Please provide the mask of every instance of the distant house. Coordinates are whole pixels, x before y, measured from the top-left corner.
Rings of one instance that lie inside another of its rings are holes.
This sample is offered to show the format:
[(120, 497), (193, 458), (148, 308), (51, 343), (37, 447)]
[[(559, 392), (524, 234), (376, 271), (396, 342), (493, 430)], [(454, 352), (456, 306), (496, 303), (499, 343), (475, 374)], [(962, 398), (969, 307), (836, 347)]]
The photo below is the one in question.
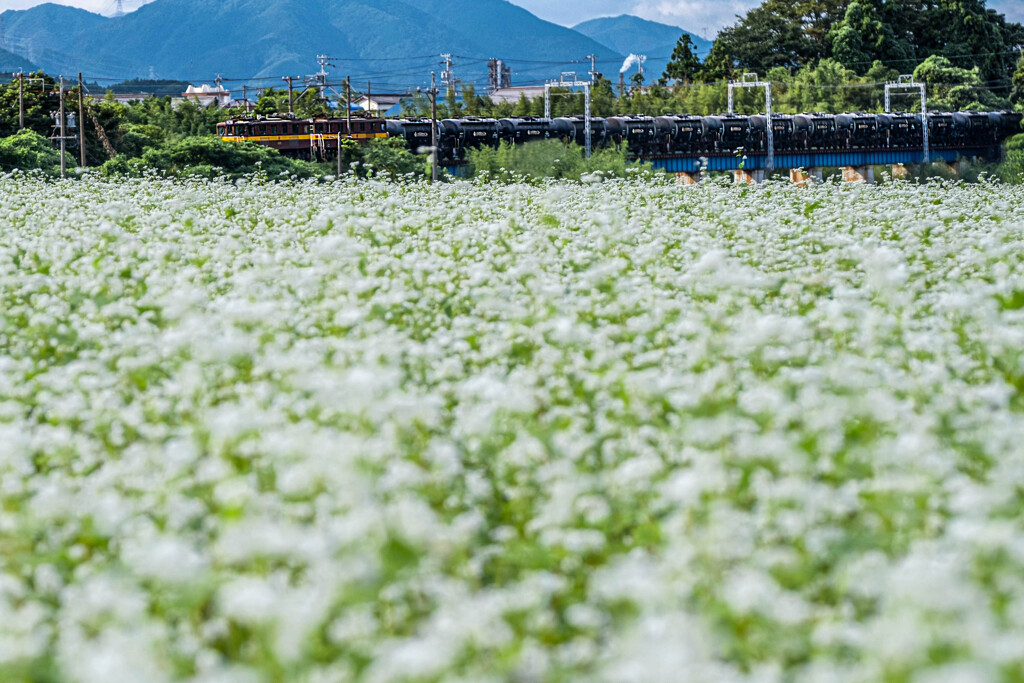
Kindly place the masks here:
[(208, 107), (215, 103), (222, 108), (231, 106), (232, 102), (231, 93), (221, 85), (213, 86), (204, 83), (200, 86), (189, 85), (186, 91), (182, 95), (183, 98), (191, 100), (200, 106), (204, 108)]
[(140, 101), (155, 97), (154, 93), (138, 92), (132, 93), (114, 93), (113, 96), (114, 100), (119, 103), (126, 104), (135, 101)]
[(400, 114), (400, 101), (411, 97), (411, 93), (372, 93), (369, 95), (363, 95), (354, 100), (353, 106), (359, 109), (389, 116)]
[(530, 100), (542, 97), (544, 96), (544, 86), (517, 86), (497, 89), (490, 94), (490, 99), (496, 104), (509, 103), (514, 104), (520, 101), (521, 96), (524, 95)]

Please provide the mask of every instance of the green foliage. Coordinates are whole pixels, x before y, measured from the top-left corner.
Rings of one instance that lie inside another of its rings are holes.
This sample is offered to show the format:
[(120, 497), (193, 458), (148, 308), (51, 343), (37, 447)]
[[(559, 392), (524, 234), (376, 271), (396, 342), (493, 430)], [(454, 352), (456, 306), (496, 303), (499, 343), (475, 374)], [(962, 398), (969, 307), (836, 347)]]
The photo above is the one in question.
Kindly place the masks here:
[(423, 158), (408, 151), (405, 141), (399, 138), (385, 138), (370, 141), (363, 144), (346, 141), (352, 143), (345, 148), (350, 163), (357, 162), (353, 168), (359, 176), (375, 175), (384, 175), (394, 177), (424, 174)]
[(1013, 53), (1024, 44), (1024, 27), (987, 8), (984, 0), (766, 0), (760, 6), (750, 11), (733, 26), (722, 31), (712, 49), (716, 65), (715, 77), (722, 77), (730, 55), (740, 70), (764, 73), (779, 65), (792, 70), (811, 66), (824, 59), (831, 58), (862, 75), (876, 60), (905, 74), (912, 65), (932, 55), (946, 56), (955, 66), (969, 70), (977, 68), (981, 82), (991, 84), (992, 88), (1009, 87), (1016, 59)]
[(509, 182), (550, 178), (578, 180), (588, 177), (595, 179), (602, 177), (624, 177), (631, 172), (650, 171), (650, 165), (630, 162), (624, 149), (607, 148), (595, 151), (588, 160), (585, 156), (584, 151), (579, 145), (553, 140), (545, 140), (517, 146), (504, 142), (497, 148), (487, 147), (469, 151), (468, 160), (472, 175)]
[(1012, 89), (1011, 100), (1019, 110), (1024, 111), (1024, 52), (1022, 52), (1015, 71), (1012, 77)]
[(1020, 184), (1024, 181), (1024, 134), (1019, 134), (1007, 140), (1006, 147), (1006, 156), (1004, 160), (997, 169), (996, 176), (1005, 183)]
[(101, 171), (105, 175), (140, 175), (146, 168), (177, 176), (199, 175), (205, 177), (226, 176), (234, 179), (260, 170), (272, 179), (283, 176), (311, 177), (319, 173), (315, 164), (286, 158), (275, 150), (251, 143), (238, 143), (226, 142), (215, 137), (192, 137), (163, 147), (147, 149), (140, 159), (131, 159), (121, 156), (104, 164)]
[(1009, 101), (995, 95), (983, 85), (979, 66), (968, 69), (956, 66), (946, 57), (931, 55), (914, 70), (914, 79), (928, 83), (930, 97), (929, 104), (931, 108), (951, 111), (973, 109), (1000, 109), (1009, 108)]
[(49, 174), (55, 174), (60, 163), (60, 156), (52, 147), (48, 139), (29, 129), (25, 129), (7, 137), (0, 138), (0, 170), (7, 171), (18, 169), (25, 171), (32, 170), (41, 170)]
[[(40, 72), (25, 75), (24, 92), (25, 127), (45, 137), (51, 134), (53, 122), (49, 112), (59, 110), (59, 99), (54, 79)], [(17, 79), (13, 79), (8, 82), (0, 85), (0, 137), (10, 136), (19, 130), (19, 83)], [(42, 81), (35, 81), (30, 79), (42, 79)]]
[(701, 64), (694, 52), (695, 47), (689, 34), (684, 32), (677, 42), (663, 76), (666, 79), (674, 79), (689, 82), (695, 80), (701, 69)]

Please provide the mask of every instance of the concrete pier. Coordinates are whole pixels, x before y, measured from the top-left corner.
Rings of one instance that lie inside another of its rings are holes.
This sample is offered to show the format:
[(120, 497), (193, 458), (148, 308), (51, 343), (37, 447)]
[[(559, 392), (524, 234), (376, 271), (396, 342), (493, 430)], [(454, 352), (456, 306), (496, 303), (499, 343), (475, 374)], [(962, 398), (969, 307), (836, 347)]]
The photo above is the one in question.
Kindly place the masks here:
[(874, 184), (874, 171), (873, 166), (847, 166), (842, 168), (842, 173), (844, 182), (863, 182), (869, 184)]
[(763, 183), (765, 176), (764, 170), (752, 170), (738, 169), (732, 171), (735, 183), (756, 184)]
[(813, 183), (811, 174), (807, 170), (799, 168), (790, 169), (790, 180), (799, 187), (805, 188), (810, 186)]
[(954, 176), (961, 176), (967, 164), (967, 161), (963, 159), (959, 159), (952, 162), (943, 162), (945, 161), (936, 162), (937, 165), (945, 169)]

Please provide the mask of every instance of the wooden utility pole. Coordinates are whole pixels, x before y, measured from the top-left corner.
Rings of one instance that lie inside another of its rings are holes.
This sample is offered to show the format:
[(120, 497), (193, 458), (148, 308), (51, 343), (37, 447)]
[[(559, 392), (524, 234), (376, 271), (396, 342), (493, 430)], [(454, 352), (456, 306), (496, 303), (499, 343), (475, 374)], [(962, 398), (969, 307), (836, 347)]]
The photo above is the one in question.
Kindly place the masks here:
[(19, 80), (19, 129), (24, 129), (24, 74), (23, 70), (18, 74)]
[(85, 169), (86, 163), (86, 156), (84, 126), (84, 99), (82, 73), (78, 72), (78, 129), (80, 153), (80, 166)]
[(282, 77), (282, 79), (288, 82), (288, 113), (293, 115), (293, 77), (290, 76)]
[(349, 137), (352, 138), (351, 113), (351, 92), (350, 77), (346, 76), (345, 84), (346, 88), (346, 131)]
[(438, 91), (436, 85), (436, 77), (435, 72), (431, 72), (431, 101), (432, 121), (431, 140), (432, 150), (431, 154), (432, 164), (432, 182), (436, 183), (438, 179), (438, 140), (437, 117), (437, 102), (436, 100)]
[(60, 159), (61, 179), (66, 178), (66, 147), (65, 114), (64, 87), (64, 77), (60, 76), (59, 92), (60, 100), (59, 112), (60, 148)]

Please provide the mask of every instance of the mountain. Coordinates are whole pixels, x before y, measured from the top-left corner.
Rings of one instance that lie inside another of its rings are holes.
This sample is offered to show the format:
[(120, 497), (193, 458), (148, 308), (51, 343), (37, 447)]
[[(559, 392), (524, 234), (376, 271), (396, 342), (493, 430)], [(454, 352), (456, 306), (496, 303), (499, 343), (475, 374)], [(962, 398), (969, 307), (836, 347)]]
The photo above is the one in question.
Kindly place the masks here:
[(34, 72), (39, 69), (28, 60), (1, 48), (0, 49), (0, 76), (2, 81), (7, 81), (6, 77), (13, 73), (21, 72), (30, 73)]
[(74, 38), (86, 33), (111, 20), (105, 17), (77, 8), (50, 3), (46, 3), (27, 10), (19, 11), (11, 10), (0, 13), (0, 20), (5, 26), (5, 37), (8, 50), (39, 65), (51, 73), (69, 75), (78, 71), (77, 63), (80, 52), (72, 47)]
[(328, 73), (334, 83), (349, 74), (357, 87), (371, 79), (376, 87), (402, 89), (428, 85), (431, 71), (441, 72), (440, 53), (452, 53), (457, 78), (486, 85), (488, 58), (500, 58), (513, 68), (513, 83), (540, 82), (569, 69), (586, 72), (585, 55), (596, 54), (604, 70), (616, 69), (624, 56), (587, 36), (540, 19), (505, 0), (218, 0), (156, 0), (123, 17), (111, 18), (52, 5), (5, 13), (9, 35), (17, 37), (18, 52), (27, 55), (30, 46), (42, 68), (69, 73), (83, 71), (88, 79), (171, 78), (210, 82), (219, 73), (226, 79), (250, 79), (249, 87), (280, 86), (282, 76), (314, 73), (318, 53), (332, 56), (335, 67)]
[(647, 20), (631, 15), (621, 15), (614, 17), (603, 17), (587, 21), (574, 26), (574, 30), (624, 55), (635, 54), (647, 55), (648, 59), (644, 71), (651, 75), (648, 80), (656, 78), (662, 74), (682, 33), (689, 33), (694, 44), (696, 55), (702, 59), (706, 56), (713, 42), (678, 27)]

